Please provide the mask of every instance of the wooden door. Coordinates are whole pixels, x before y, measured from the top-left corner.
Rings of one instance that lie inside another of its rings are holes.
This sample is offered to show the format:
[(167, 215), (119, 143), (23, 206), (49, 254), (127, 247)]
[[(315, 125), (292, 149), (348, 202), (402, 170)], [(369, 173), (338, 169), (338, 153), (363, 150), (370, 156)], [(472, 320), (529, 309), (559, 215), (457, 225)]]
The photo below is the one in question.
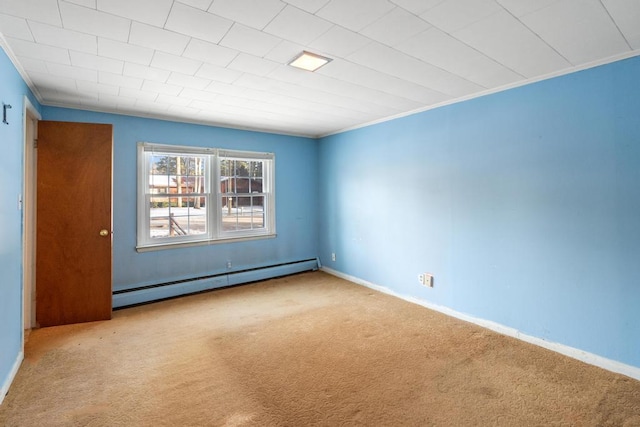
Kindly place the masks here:
[(40, 327), (110, 319), (112, 310), (112, 286), (111, 279), (112, 257), (112, 125), (40, 121), (38, 125), (36, 260), (36, 322)]

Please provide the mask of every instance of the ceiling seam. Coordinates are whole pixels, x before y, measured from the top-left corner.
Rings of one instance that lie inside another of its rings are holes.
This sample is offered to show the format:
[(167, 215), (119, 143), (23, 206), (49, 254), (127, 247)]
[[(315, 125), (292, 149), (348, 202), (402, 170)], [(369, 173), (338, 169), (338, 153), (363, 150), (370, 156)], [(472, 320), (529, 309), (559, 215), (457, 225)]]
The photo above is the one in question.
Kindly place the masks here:
[(611, 21), (616, 28), (616, 29), (625, 42), (627, 46), (630, 50), (634, 50), (631, 44), (622, 31), (604, 3), (600, 0), (599, 1), (599, 3), (604, 10)]

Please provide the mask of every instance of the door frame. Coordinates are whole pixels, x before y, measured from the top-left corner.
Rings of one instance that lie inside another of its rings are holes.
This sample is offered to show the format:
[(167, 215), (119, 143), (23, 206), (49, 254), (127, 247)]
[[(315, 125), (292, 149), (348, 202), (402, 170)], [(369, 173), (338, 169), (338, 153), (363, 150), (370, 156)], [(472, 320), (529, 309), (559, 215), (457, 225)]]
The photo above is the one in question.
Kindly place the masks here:
[(23, 160), (23, 189), (20, 199), (22, 214), (22, 239), (23, 243), (22, 276), (22, 310), (22, 346), (24, 352), (25, 332), (35, 327), (35, 272), (36, 218), (36, 206), (37, 151), (36, 147), (37, 137), (37, 122), (42, 119), (40, 113), (25, 95), (23, 106), (23, 135), (24, 139)]

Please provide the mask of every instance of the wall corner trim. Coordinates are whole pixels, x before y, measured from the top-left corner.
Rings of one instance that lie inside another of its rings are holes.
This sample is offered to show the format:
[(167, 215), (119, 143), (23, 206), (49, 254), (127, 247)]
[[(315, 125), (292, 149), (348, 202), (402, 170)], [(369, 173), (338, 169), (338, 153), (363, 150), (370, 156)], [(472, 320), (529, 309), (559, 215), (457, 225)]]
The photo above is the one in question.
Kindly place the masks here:
[(354, 283), (404, 300), (464, 321), (475, 324), (493, 331), (561, 354), (591, 365), (638, 380), (640, 380), (640, 368), (610, 359), (559, 343), (552, 342), (533, 336), (522, 333), (516, 329), (491, 321), (475, 317), (414, 297), (399, 294), (387, 288), (341, 272), (322, 266), (319, 270)]
[(1, 385), (0, 392), (0, 405), (1, 405), (5, 397), (9, 391), (9, 389), (18, 372), (19, 369), (24, 358), (24, 352), (20, 351), (18, 354), (13, 366), (7, 377), (5, 382)]

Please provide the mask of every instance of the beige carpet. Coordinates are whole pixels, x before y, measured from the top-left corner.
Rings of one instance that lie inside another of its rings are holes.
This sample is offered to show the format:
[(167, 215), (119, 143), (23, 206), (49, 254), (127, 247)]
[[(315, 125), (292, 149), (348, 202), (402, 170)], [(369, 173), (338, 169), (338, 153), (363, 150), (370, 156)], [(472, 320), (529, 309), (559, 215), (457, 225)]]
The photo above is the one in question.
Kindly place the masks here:
[(0, 410), (0, 426), (305, 426), (404, 426), (499, 425), (640, 426), (640, 383), (469, 324), (319, 272), (314, 272), (118, 311), (111, 321), (34, 330), (27, 343), (25, 361)]

